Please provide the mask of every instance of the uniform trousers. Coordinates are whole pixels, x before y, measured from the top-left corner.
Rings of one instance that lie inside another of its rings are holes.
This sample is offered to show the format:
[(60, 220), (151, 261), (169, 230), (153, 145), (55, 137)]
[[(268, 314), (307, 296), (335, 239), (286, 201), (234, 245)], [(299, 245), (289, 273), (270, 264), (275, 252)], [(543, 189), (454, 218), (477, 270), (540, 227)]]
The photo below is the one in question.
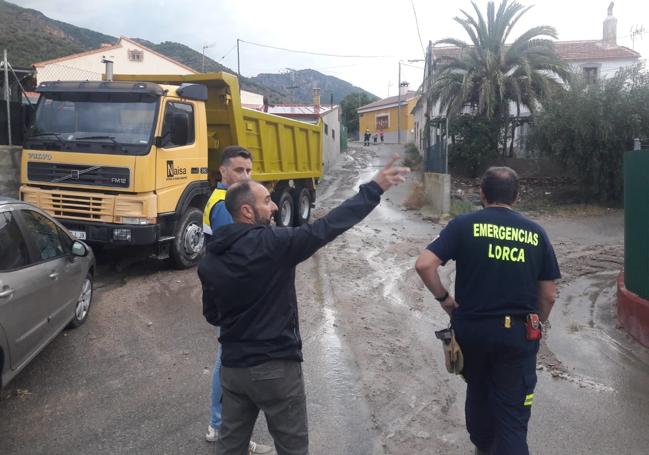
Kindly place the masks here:
[(264, 412), (270, 434), (273, 438), (276, 450), (278, 455), (308, 455), (308, 428), (305, 391), (301, 363), (296, 361), (269, 361), (253, 367), (235, 368), (221, 366), (222, 404), (222, 423), (217, 446), (217, 455), (248, 455), (248, 446), (256, 420), (260, 410)]
[(456, 338), (464, 355), (464, 366), (463, 375), (467, 383), (467, 391), (465, 407), (466, 424), (471, 440), (477, 448), (486, 453), (497, 455), (528, 455), (527, 436), (527, 428), (534, 396), (534, 390), (536, 383), (536, 357), (539, 347), (539, 341), (528, 341), (526, 335), (526, 328), (522, 318), (511, 318), (508, 329), (504, 316), (499, 318), (472, 320), (462, 320), (454, 317), (452, 324), (456, 334)]

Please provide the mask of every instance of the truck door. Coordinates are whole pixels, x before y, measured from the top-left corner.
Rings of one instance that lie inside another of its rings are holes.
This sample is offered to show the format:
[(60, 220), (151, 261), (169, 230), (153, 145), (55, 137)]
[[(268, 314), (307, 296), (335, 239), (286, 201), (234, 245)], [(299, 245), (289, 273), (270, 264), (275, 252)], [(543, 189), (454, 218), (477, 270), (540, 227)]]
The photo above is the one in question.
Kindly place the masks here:
[(159, 197), (159, 203), (167, 208), (161, 208), (161, 212), (173, 210), (177, 201), (185, 186), (191, 181), (200, 176), (202, 162), (198, 158), (196, 134), (196, 106), (194, 102), (184, 101), (167, 100), (164, 106), (163, 120), (161, 134), (161, 146), (158, 152), (156, 168), (156, 185)]

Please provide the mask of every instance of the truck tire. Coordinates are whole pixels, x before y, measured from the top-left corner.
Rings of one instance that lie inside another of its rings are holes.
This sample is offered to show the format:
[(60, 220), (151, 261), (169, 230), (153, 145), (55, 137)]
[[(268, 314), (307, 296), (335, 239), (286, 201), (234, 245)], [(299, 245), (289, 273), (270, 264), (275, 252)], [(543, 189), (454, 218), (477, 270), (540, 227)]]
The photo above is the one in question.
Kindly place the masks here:
[(307, 223), (310, 218), (312, 202), (311, 191), (306, 188), (297, 188), (293, 190), (293, 196), (295, 205), (294, 226), (300, 226)]
[(175, 231), (175, 236), (170, 249), (170, 254), (174, 267), (178, 269), (185, 269), (193, 266), (197, 264), (204, 253), (205, 245), (202, 229), (202, 215), (201, 211), (194, 207), (189, 207), (181, 217), (177, 223)]
[(273, 200), (277, 206), (278, 209), (275, 215), (275, 221), (277, 226), (282, 227), (289, 227), (293, 225), (294, 213), (294, 201), (289, 190), (286, 189), (281, 192), (275, 193), (273, 195)]

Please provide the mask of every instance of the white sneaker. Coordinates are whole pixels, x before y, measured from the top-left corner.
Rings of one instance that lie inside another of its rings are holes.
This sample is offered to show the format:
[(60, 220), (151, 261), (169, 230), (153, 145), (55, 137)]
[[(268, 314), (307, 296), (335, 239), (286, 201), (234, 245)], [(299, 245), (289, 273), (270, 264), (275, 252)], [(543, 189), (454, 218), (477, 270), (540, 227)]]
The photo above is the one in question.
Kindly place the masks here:
[(274, 453), (274, 451), (272, 447), (250, 441), (249, 446), (249, 453), (250, 455), (255, 454), (269, 454)]
[(210, 425), (208, 425), (208, 429), (206, 434), (205, 437), (206, 441), (211, 442), (216, 442), (218, 438), (219, 434), (219, 430), (214, 428)]

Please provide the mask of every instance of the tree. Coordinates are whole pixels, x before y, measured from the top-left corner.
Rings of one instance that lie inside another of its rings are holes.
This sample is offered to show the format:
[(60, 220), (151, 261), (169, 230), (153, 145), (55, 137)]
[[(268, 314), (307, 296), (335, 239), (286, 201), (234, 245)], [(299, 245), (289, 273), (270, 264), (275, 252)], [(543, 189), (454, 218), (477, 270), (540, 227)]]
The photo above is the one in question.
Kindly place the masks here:
[(357, 134), (359, 126), (359, 117), (357, 112), (358, 108), (374, 101), (369, 94), (362, 92), (352, 93), (346, 96), (341, 102), (342, 120), (343, 124), (345, 125), (350, 136)]
[(526, 7), (514, 1), (503, 0), (496, 13), (493, 1), (488, 2), (486, 20), (476, 4), (472, 2), (476, 18), (461, 10), (463, 16), (454, 18), (465, 30), (470, 39), (470, 43), (452, 38), (443, 39), (434, 43), (451, 45), (461, 48), (458, 57), (444, 57), (440, 59), (437, 74), (432, 80), (430, 96), (432, 103), (439, 101), (441, 111), (456, 115), (461, 114), (466, 106), (470, 107), (472, 113), (490, 119), (508, 117), (510, 101), (516, 105), (518, 115), (523, 105), (533, 112), (539, 101), (546, 99), (553, 91), (562, 89), (560, 80), (566, 80), (568, 75), (567, 69), (556, 53), (552, 41), (546, 38), (557, 38), (556, 30), (549, 26), (536, 26), (524, 32), (510, 44), (505, 44), (518, 21), (532, 7)]
[(575, 76), (563, 96), (554, 98), (545, 103), (542, 110), (537, 114), (530, 130), (529, 145), (573, 171), (581, 183), (585, 200), (620, 201), (623, 193), (623, 152), (633, 149), (633, 138), (639, 138), (646, 144), (649, 139), (649, 73), (641, 65), (621, 70), (613, 78), (589, 84), (582, 78)]

